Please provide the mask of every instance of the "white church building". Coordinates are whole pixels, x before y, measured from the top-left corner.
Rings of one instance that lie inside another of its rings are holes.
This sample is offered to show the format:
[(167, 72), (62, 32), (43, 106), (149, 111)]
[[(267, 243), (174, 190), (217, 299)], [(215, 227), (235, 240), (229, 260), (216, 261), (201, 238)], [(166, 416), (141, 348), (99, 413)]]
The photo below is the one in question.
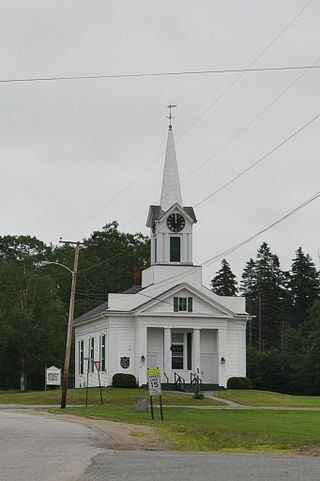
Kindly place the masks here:
[(202, 284), (202, 267), (193, 265), (192, 250), (193, 226), (197, 221), (193, 208), (183, 206), (175, 150), (173, 131), (170, 123), (168, 134), (160, 201), (160, 205), (150, 205), (146, 226), (150, 228), (151, 246), (151, 266), (142, 271), (141, 284), (123, 293), (109, 293), (107, 301), (74, 321), (75, 341), (75, 387), (98, 386), (98, 374), (95, 366), (99, 365), (102, 385), (111, 385), (113, 375), (119, 372), (133, 374), (140, 386), (147, 383), (147, 368), (160, 367), (163, 381), (169, 383), (180, 382), (191, 383), (196, 372), (202, 372), (202, 382), (213, 387), (226, 387), (228, 377), (246, 376), (246, 324), (249, 317), (245, 310), (245, 298), (218, 296)]

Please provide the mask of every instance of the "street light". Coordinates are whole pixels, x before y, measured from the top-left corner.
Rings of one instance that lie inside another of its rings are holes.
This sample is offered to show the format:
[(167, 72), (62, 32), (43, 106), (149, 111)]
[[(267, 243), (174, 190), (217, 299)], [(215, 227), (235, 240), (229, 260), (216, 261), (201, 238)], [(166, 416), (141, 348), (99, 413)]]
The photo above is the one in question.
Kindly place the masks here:
[(37, 267), (41, 267), (49, 265), (57, 265), (62, 267), (69, 271), (72, 275), (73, 271), (71, 269), (63, 264), (57, 262), (49, 261), (43, 260), (45, 261), (39, 261), (41, 262), (37, 263)]
[(72, 327), (74, 316), (75, 295), (76, 285), (76, 280), (78, 267), (78, 263), (80, 248), (80, 241), (75, 244), (75, 250), (74, 263), (73, 270), (63, 264), (56, 262), (47, 261), (43, 261), (38, 264), (40, 266), (44, 266), (52, 264), (57, 265), (64, 268), (70, 272), (72, 276), (71, 290), (69, 308), (68, 323), (65, 356), (63, 376), (63, 380), (61, 402), (61, 409), (65, 409), (66, 404), (68, 385), (70, 358), (71, 349), (72, 341)]

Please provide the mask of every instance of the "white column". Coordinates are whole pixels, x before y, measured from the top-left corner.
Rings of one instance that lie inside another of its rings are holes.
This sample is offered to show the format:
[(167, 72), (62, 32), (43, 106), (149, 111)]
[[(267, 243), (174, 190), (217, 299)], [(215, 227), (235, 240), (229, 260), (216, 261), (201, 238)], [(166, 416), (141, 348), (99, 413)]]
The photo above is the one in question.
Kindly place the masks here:
[(169, 241), (169, 237), (168, 234), (164, 233), (162, 233), (162, 239), (161, 258), (161, 262), (166, 263), (170, 261), (169, 254), (169, 249), (168, 245)]
[(169, 380), (170, 383), (171, 381), (171, 362), (172, 358), (171, 347), (171, 328), (164, 328), (164, 349), (163, 353), (164, 359), (163, 358), (164, 373), (168, 376)]
[(200, 329), (194, 329), (193, 332), (193, 364), (192, 369), (193, 367), (193, 372), (196, 372), (198, 367), (200, 371), (201, 370), (200, 361)]
[[(139, 374), (139, 386), (140, 386), (147, 383), (147, 331), (147, 327), (145, 326), (139, 326), (138, 329), (138, 357), (137, 361), (139, 368), (138, 370)], [(144, 358), (144, 361), (141, 360)]]
[(151, 236), (151, 264), (152, 266), (155, 262), (155, 238), (152, 234)]
[(217, 338), (218, 342), (218, 355), (219, 377), (219, 386), (221, 386), (226, 387), (227, 381), (227, 374), (226, 376), (227, 364), (228, 360), (226, 355), (227, 349), (226, 340), (227, 342), (226, 333), (226, 328), (219, 328), (218, 330), (218, 334)]

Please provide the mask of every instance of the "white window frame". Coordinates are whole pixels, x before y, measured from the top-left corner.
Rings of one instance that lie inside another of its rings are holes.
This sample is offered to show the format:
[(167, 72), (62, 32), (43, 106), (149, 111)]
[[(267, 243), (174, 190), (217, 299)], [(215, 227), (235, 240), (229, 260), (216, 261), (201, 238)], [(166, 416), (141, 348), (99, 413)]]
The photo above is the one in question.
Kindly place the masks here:
[[(185, 366), (185, 333), (182, 332), (178, 333), (179, 332), (175, 333), (173, 331), (172, 336), (174, 336), (174, 334), (181, 334), (182, 336), (182, 341), (172, 342), (171, 347), (172, 352), (171, 357), (171, 369), (174, 370), (179, 371), (183, 371)], [(178, 368), (177, 367), (173, 367), (173, 358), (182, 358), (182, 367)], [(173, 352), (173, 346), (182, 347), (182, 354), (178, 355), (175, 356)]]

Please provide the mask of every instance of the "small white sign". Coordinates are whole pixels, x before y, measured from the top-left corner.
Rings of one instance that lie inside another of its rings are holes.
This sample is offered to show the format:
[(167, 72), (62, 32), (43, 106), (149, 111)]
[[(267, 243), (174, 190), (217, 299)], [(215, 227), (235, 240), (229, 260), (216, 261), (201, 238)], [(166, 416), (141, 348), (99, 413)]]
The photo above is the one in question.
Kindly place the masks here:
[(46, 385), (56, 385), (60, 386), (61, 384), (61, 369), (58, 368), (54, 366), (52, 366), (46, 369)]
[(158, 368), (154, 369), (149, 369), (147, 370), (148, 382), (149, 395), (152, 396), (156, 396), (161, 395), (161, 381), (160, 370), (161, 369)]

